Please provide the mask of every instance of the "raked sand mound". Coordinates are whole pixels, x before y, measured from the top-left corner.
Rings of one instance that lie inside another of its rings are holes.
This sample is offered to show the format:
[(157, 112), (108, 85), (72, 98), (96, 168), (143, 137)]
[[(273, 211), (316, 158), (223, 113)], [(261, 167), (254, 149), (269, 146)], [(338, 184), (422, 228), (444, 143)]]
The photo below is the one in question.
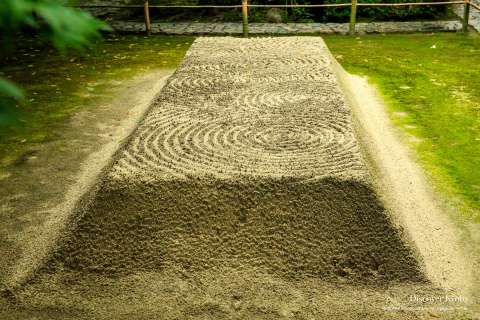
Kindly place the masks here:
[(224, 266), (266, 268), (273, 272), (294, 277), (309, 275), (330, 278), (342, 277), (356, 281), (423, 280), (412, 254), (402, 242), (368, 183), (368, 176), (353, 132), (351, 115), (331, 68), (326, 46), (320, 38), (270, 38), (264, 39), (204, 38), (196, 41), (157, 101), (100, 185), (100, 190), (92, 202), (83, 209), (81, 217), (51, 263), (68, 269), (109, 273), (127, 273), (157, 270), (171, 266), (197, 270)]
[(181, 66), (165, 88), (162, 95), (119, 158), (110, 175), (112, 181), (127, 182), (150, 182), (206, 178), (238, 181), (267, 178), (275, 179), (286, 177), (317, 180), (324, 177), (344, 179), (362, 179), (366, 175), (352, 129), (350, 114), (331, 69), (326, 47), (322, 40), (313, 38), (265, 39), (203, 38), (196, 41), (188, 52)]
[[(66, 314), (88, 314), (92, 317), (175, 318), (284, 317), (299, 318), (337, 315), (342, 319), (367, 314), (379, 317), (385, 314), (385, 288), (409, 285), (420, 290), (431, 290), (412, 249), (403, 241), (401, 233), (393, 224), (374, 191), (353, 130), (351, 112), (338, 85), (327, 48), (321, 38), (315, 37), (241, 39), (231, 38), (201, 38), (195, 41), (182, 63), (125, 147), (119, 151), (112, 166), (99, 182), (98, 188), (84, 201), (55, 251), (36, 275), (16, 296), (25, 305), (35, 305), (39, 311), (54, 306)], [(321, 299), (332, 306), (326, 308)]]

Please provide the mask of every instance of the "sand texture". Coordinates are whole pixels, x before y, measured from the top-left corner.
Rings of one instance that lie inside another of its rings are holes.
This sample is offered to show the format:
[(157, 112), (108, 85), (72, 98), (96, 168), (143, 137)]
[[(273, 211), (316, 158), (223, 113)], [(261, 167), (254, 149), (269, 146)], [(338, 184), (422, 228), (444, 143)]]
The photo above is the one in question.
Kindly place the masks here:
[[(334, 319), (387, 318), (393, 315), (386, 307), (393, 303), (407, 303), (408, 294), (443, 294), (428, 279), (413, 247), (409, 246), (377, 196), (355, 135), (351, 111), (339, 86), (327, 47), (320, 37), (259, 38), (247, 39), (222, 37), (196, 39), (182, 64), (168, 82), (148, 113), (95, 187), (78, 208), (56, 248), (32, 278), (10, 298), (17, 301), (17, 312), (36, 313), (36, 317), (130, 319)], [(411, 310), (400, 313), (403, 319), (429, 318), (426, 310)]]

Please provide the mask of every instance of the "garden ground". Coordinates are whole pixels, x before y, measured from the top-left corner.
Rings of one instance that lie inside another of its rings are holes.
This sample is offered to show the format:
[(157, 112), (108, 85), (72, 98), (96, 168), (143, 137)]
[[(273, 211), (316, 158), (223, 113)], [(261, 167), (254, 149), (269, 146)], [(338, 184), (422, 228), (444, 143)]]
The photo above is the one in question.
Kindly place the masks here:
[(112, 37), (87, 54), (63, 57), (35, 41), (24, 41), (27, 45), (13, 58), (2, 65), (2, 72), (12, 80), (22, 85), (26, 91), (27, 102), (20, 106), (17, 116), (18, 121), (0, 129), (0, 194), (1, 202), (0, 248), (10, 258), (0, 260), (0, 279), (4, 280), (12, 264), (23, 252), (23, 248), (32, 234), (29, 230), (35, 230), (47, 220), (49, 211), (68, 200), (68, 191), (80, 181), (79, 177), (87, 172), (94, 176), (104, 163), (105, 154), (112, 153), (130, 132), (163, 84), (166, 77), (171, 74), (193, 39), (184, 37), (147, 39), (143, 37)]
[[(460, 205), (463, 212), (474, 220), (480, 221), (480, 171), (475, 169), (480, 166), (480, 118), (479, 93), (477, 89), (480, 85), (478, 59), (480, 55), (480, 37), (476, 34), (437, 33), (433, 34), (374, 35), (358, 37), (326, 36), (325, 40), (338, 61), (351, 73), (366, 75), (378, 88), (388, 102), (391, 117), (410, 138), (410, 143), (418, 152), (419, 158), (443, 193)], [(175, 68), (194, 38), (190, 37), (168, 37), (116, 36), (108, 39), (86, 55), (71, 55), (63, 58), (33, 41), (24, 46), (19, 54), (1, 67), (0, 72), (24, 86), (28, 95), (28, 101), (21, 109), (21, 126), (0, 129), (0, 165), (2, 169), (1, 180), (30, 157), (34, 157), (39, 144), (57, 140), (61, 137), (62, 129), (69, 117), (79, 111), (93, 108), (104, 101), (111, 100), (116, 88), (122, 89), (122, 80), (152, 70)]]
[[(405, 137), (418, 152), (419, 158), (431, 174), (440, 190), (459, 206), (468, 218), (474, 220), (478, 219), (478, 193), (473, 192), (478, 185), (478, 173), (471, 169), (479, 158), (476, 140), (479, 136), (478, 117), (478, 98), (473, 89), (478, 82), (474, 75), (479, 74), (473, 63), (479, 52), (479, 39), (475, 36), (466, 37), (454, 34), (373, 36), (356, 38), (328, 37), (326, 41), (338, 59), (349, 71), (368, 75), (378, 86), (389, 102), (392, 116), (405, 133)], [(29, 129), (14, 129), (2, 131), (3, 151), (3, 178), (0, 182), (10, 201), (2, 207), (5, 220), (13, 222), (2, 227), (2, 234), (10, 236), (1, 245), (11, 249), (12, 234), (28, 225), (37, 224), (41, 217), (33, 217), (25, 203), (32, 201), (31, 196), (45, 189), (45, 184), (62, 184), (46, 175), (27, 184), (18, 182), (26, 178), (24, 172), (35, 174), (33, 168), (39, 168), (45, 160), (54, 162), (61, 170), (67, 167), (64, 160), (54, 160), (56, 151), (46, 154), (42, 150), (41, 145), (63, 141), (63, 152), (76, 152), (79, 145), (69, 145), (65, 139), (67, 127), (64, 121), (83, 107), (91, 115), (86, 122), (96, 122), (94, 106), (102, 103), (95, 99), (75, 103), (76, 96), (72, 93), (85, 90), (82, 99), (91, 98), (91, 92), (101, 93), (108, 102), (113, 94), (125, 89), (124, 84), (118, 83), (118, 90), (109, 90), (108, 81), (119, 81), (158, 65), (157, 56), (165, 52), (165, 64), (169, 67), (178, 62), (192, 38), (165, 37), (139, 38), (123, 37), (112, 41), (120, 44), (113, 54), (103, 59), (101, 51), (92, 56), (95, 63), (90, 65), (89, 58), (69, 58), (64, 64), (72, 69), (49, 68), (53, 70), (60, 69), (57, 77), (49, 77), (53, 81), (45, 91), (37, 90), (39, 84), (43, 87), (45, 83), (23, 81), (31, 94), (30, 103), (40, 102), (37, 109), (32, 105), (23, 108), (36, 112), (29, 115), (25, 113), (24, 120)], [(12, 79), (29, 79), (25, 75), (37, 77), (39, 70), (25, 71), (31, 64), (11, 66), (3, 72), (15, 70), (18, 75)], [(70, 82), (65, 76), (66, 69), (75, 74), (79, 70), (78, 81), (88, 76), (81, 71), (89, 70), (91, 78), (87, 82), (74, 81), (74, 88), (60, 88)], [(71, 177), (81, 159), (68, 158)], [(80, 106), (65, 111), (65, 101), (72, 101), (71, 106)], [(57, 107), (49, 102), (53, 95), (58, 95)], [(139, 50), (129, 55), (136, 46), (142, 47), (146, 54)], [(36, 199), (39, 204), (43, 200), (40, 192)], [(105, 88), (94, 84), (101, 83), (104, 78)], [(108, 71), (117, 59), (118, 62), (112, 70)], [(164, 48), (165, 51), (152, 49), (156, 47)], [(458, 108), (451, 114), (452, 105)], [(74, 130), (82, 130), (80, 125)], [(110, 134), (108, 129), (103, 134)], [(462, 184), (469, 184), (464, 189)], [(461, 151), (453, 152), (457, 148)]]

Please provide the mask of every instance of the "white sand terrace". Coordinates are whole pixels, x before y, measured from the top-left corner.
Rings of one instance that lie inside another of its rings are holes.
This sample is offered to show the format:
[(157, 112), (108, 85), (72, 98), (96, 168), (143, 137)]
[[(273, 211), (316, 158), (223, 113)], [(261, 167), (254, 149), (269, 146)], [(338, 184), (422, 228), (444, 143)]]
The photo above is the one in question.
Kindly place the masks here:
[(129, 179), (166, 179), (209, 175), (220, 178), (230, 178), (241, 175), (250, 176), (317, 178), (332, 176), (350, 178), (364, 176), (365, 172), (352, 129), (351, 116), (332, 70), (327, 47), (319, 36), (282, 38), (241, 39), (235, 38), (201, 38), (195, 41), (182, 64), (164, 89), (161, 96), (138, 130), (111, 173)]

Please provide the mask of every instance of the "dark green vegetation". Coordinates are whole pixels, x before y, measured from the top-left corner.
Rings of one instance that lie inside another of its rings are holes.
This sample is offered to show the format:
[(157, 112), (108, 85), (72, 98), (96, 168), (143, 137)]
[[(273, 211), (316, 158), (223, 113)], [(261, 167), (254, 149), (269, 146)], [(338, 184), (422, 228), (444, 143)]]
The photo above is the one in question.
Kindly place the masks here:
[(26, 26), (40, 32), (44, 38), (50, 40), (57, 48), (62, 49), (69, 47), (80, 49), (90, 45), (91, 38), (98, 38), (100, 35), (99, 31), (111, 30), (104, 22), (97, 20), (87, 13), (83, 11), (65, 6), (69, 1), (48, 0), (3, 0), (0, 3), (0, 31), (3, 37), (10, 41), (3, 42), (2, 46), (8, 45), (15, 41), (14, 35), (20, 29)]
[[(446, 6), (412, 6), (408, 7), (359, 7), (357, 13), (358, 21), (388, 21), (392, 20), (397, 21), (401, 21), (425, 19), (431, 19), (435, 20), (447, 18), (451, 15)], [(350, 15), (350, 10), (349, 6), (344, 8), (320, 9), (318, 10), (322, 10), (321, 19), (324, 22), (348, 22)], [(398, 3), (413, 2), (408, 0), (362, 0), (361, 3)], [(339, 0), (325, 0), (324, 3), (348, 3), (351, 1)]]
[[(90, 45), (92, 41), (100, 37), (100, 31), (111, 30), (106, 23), (94, 18), (86, 12), (63, 6), (69, 1), (45, 0), (1, 0), (0, 5), (0, 59), (5, 56), (14, 55), (17, 41), (16, 36), (18, 32), (39, 33), (43, 39), (50, 41), (60, 51), (70, 48), (81, 50)], [(16, 85), (0, 76), (0, 126), (15, 120), (16, 105), (24, 100), (23, 92)]]
[(366, 75), (378, 86), (388, 103), (392, 118), (411, 138), (421, 161), (445, 193), (460, 196), (471, 210), (465, 210), (475, 221), (480, 221), (480, 155), (480, 67), (478, 63), (480, 56), (480, 38), (476, 33), (468, 36), (460, 34), (410, 34), (408, 35), (382, 35), (364, 36), (355, 38), (334, 36), (325, 38), (329, 47), (340, 63), (351, 73)]
[(58, 54), (55, 49), (34, 39), (21, 39), (22, 46), (15, 55), (3, 60), (0, 66), (0, 76), (19, 84), (26, 90), (26, 100), (18, 110), (19, 124), (0, 127), (0, 168), (20, 162), (36, 145), (56, 138), (61, 132), (61, 128), (72, 114), (85, 108), (91, 108), (101, 102), (102, 97), (111, 95), (116, 83), (152, 69), (173, 68), (180, 62), (193, 39), (189, 37), (178, 37), (158, 36), (154, 37), (132, 36), (111, 36), (97, 44), (96, 48), (82, 54), (78, 53), (65, 56)]
[[(200, 21), (210, 22), (214, 21), (233, 22), (238, 22), (242, 21), (241, 9), (219, 8), (197, 8), (193, 9), (183, 8), (156, 8), (151, 8), (152, 21)], [(359, 20), (378, 21), (393, 20), (444, 19), (448, 14), (446, 6), (420, 6), (418, 7), (386, 8), (359, 8), (358, 13)], [(279, 13), (283, 22), (348, 22), (350, 14), (350, 8), (303, 8), (298, 7), (294, 8), (273, 9)], [(242, 0), (150, 0), (150, 5), (240, 5)], [(273, 4), (282, 5), (336, 3), (349, 3), (349, 0), (254, 0), (249, 0), (249, 3), (258, 5)], [(250, 8), (249, 13), (249, 22), (269, 22), (267, 13), (270, 8)], [(143, 10), (139, 8), (120, 12), (113, 10), (114, 15), (118, 15), (118, 19), (143, 19)], [(382, 2), (403, 3), (412, 1), (406, 0), (367, 0), (361, 2), (377, 3)], [(127, 0), (129, 4), (138, 5), (140, 1), (134, 0)], [(88, 0), (83, 0), (81, 4), (87, 4)]]

